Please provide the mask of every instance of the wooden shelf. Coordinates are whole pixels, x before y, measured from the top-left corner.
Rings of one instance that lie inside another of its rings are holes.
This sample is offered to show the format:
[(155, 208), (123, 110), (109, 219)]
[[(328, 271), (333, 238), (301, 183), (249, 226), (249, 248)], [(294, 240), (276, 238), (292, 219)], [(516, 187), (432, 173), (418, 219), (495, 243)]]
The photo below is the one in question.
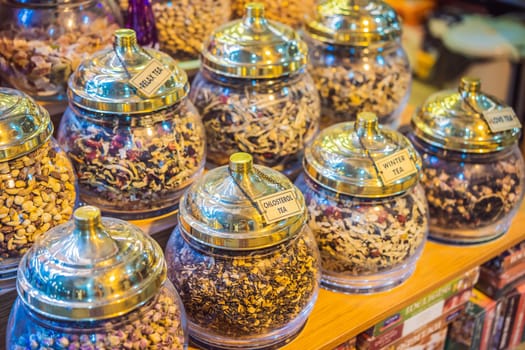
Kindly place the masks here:
[(471, 246), (456, 246), (437, 243), (431, 241), (426, 243), (423, 253), (412, 276), (403, 284), (387, 292), (365, 295), (348, 295), (321, 290), (313, 311), (304, 329), (298, 337), (281, 349), (286, 350), (331, 350), (340, 344), (346, 341), (412, 303), (450, 280), (479, 265), (525, 239), (525, 202), (514, 219), (511, 229), (503, 237), (488, 243)]

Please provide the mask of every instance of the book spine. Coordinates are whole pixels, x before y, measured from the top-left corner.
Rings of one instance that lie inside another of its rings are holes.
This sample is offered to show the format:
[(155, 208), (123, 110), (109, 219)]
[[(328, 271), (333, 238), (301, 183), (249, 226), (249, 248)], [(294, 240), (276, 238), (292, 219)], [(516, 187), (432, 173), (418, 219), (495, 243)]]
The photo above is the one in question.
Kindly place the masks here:
[(513, 348), (517, 346), (521, 343), (521, 334), (523, 333), (525, 324), (525, 283), (524, 283), (517, 287), (517, 289), (520, 294), (520, 296), (517, 308), (516, 313), (513, 330), (512, 329), (511, 338), (509, 344), (509, 348)]
[(498, 303), (496, 307), (494, 322), (492, 329), (491, 336), (491, 340), (489, 345), (489, 349), (498, 349), (499, 344), (504, 323), (505, 319), (505, 313), (507, 305), (507, 299), (503, 297)]
[(484, 266), (480, 267), (480, 276), (479, 281), (487, 283), (497, 288), (503, 288), (507, 285), (513, 282), (518, 280), (525, 275), (525, 262), (522, 262), (503, 272), (497, 272), (490, 269)]
[(515, 316), (517, 303), (520, 297), (518, 292), (515, 291), (507, 297), (507, 307), (505, 313), (504, 323), (500, 340), (498, 348), (499, 350), (503, 350), (507, 348), (509, 341), (511, 328), (513, 324), (514, 318)]
[(479, 350), (489, 350), (489, 344), (491, 339), (492, 329), (494, 322), (496, 311), (497, 301), (494, 301), (485, 311), (485, 317), (483, 326), (482, 331), (481, 340)]

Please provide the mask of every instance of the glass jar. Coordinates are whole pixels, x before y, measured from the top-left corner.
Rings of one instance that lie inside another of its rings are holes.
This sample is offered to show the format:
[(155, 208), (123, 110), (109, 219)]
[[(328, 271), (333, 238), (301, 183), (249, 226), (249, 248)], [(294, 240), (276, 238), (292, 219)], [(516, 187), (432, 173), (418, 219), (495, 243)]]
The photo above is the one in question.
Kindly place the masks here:
[(72, 166), (65, 152), (60, 149), (56, 141), (52, 138), (53, 126), (48, 112), (23, 92), (7, 88), (0, 88), (0, 289), (12, 289), (21, 256), (29, 249), (39, 236), (51, 228), (66, 221), (71, 217), (76, 201), (75, 179)]
[[(121, 218), (136, 219), (156, 216), (176, 209), (181, 194), (203, 170), (205, 159), (205, 147), (204, 130), (198, 113), (186, 96), (189, 86), (186, 75), (168, 55), (155, 50), (142, 48), (137, 45), (135, 34), (131, 29), (121, 29), (116, 31), (114, 49), (98, 53), (90, 60), (85, 61), (72, 76), (69, 87), (70, 103), (61, 121), (58, 136), (59, 141), (71, 158), (79, 181), (80, 198), (83, 202), (101, 207), (102, 211)], [(160, 88), (148, 96), (134, 85), (135, 78), (152, 68), (151, 63), (164, 72), (165, 82), (152, 81)]]
[(111, 47), (111, 35), (122, 23), (118, 9), (112, 0), (1, 0), (0, 5), (0, 74), (4, 80), (14, 87), (25, 92), (35, 98), (43, 100), (61, 100), (66, 99), (67, 82), (70, 75), (78, 66), (82, 60), (99, 50)]
[(473, 244), (488, 241), (501, 236), (507, 231), (522, 202), (524, 193), (525, 170), (523, 157), (518, 147), (518, 143), (521, 127), (515, 116), (510, 124), (503, 124), (504, 129), (493, 129), (489, 121), (494, 120), (494, 113), (511, 117), (514, 113), (505, 103), (492, 96), (482, 93), (479, 79), (471, 78), (462, 78), (458, 91), (443, 91), (430, 96), (412, 117), (412, 128), (408, 136), (422, 157), (423, 165), (422, 185), (424, 186), (430, 210), (430, 237), (436, 240), (452, 243), (465, 244)]
[[(308, 15), (312, 13), (315, 6), (316, 0), (261, 0), (257, 2), (264, 4), (267, 19), (277, 21), (290, 26), (299, 30), (304, 23), (304, 18)], [(245, 10), (245, 6), (251, 2), (250, 0), (233, 0), (233, 10), (236, 17), (243, 17)]]
[(86, 206), (74, 211), (74, 220), (52, 229), (28, 251), (21, 262), (17, 280), (18, 297), (12, 308), (7, 327), (7, 349), (187, 349), (186, 317), (184, 309), (176, 291), (166, 277), (166, 264), (160, 246), (136, 227), (124, 221), (110, 218), (101, 218), (99, 208)]
[(305, 71), (306, 59), (306, 46), (291, 28), (265, 19), (263, 6), (257, 2), (246, 6), (246, 14), (243, 19), (234, 21), (216, 31), (204, 45), (201, 69), (193, 81), (190, 96), (201, 115), (206, 131), (208, 151), (208, 162), (210, 167), (227, 164), (230, 155), (238, 151), (251, 153), (256, 163), (271, 167), (292, 177), (300, 171), (303, 148), (311, 141), (318, 128), (320, 109), (318, 93), (309, 74)]
[(380, 123), (395, 129), (399, 126), (401, 114), (408, 101), (411, 84), (411, 71), (407, 55), (401, 45), (401, 23), (395, 11), (387, 4), (380, 0), (328, 0), (318, 4), (315, 15), (307, 19), (303, 35), (309, 49), (309, 70), (320, 93), (322, 110), (321, 123), (322, 128), (339, 122), (354, 121), (358, 113), (362, 111), (372, 112), (377, 115)]
[(322, 264), (322, 284), (326, 289), (350, 293), (367, 293), (387, 290), (404, 282), (413, 272), (424, 245), (428, 231), (428, 210), (424, 191), (419, 183), (421, 163), (419, 155), (404, 136), (385, 127), (379, 126), (377, 117), (374, 113), (360, 112), (355, 122), (340, 123), (324, 129), (305, 151), (304, 172), (295, 183), (304, 194), (309, 214), (309, 225), (314, 233), (320, 252)]
[(253, 165), (251, 155), (244, 153), (237, 153), (231, 156), (229, 166), (224, 166), (211, 170), (191, 187), (181, 200), (178, 225), (172, 234), (166, 248), (166, 257), (168, 264), (168, 276), (179, 292), (188, 314), (190, 337), (203, 348), (273, 348), (289, 341), (298, 334), (303, 327), (317, 297), (320, 274), (319, 257), (314, 237), (306, 224), (304, 200), (301, 194), (285, 176), (267, 167)]

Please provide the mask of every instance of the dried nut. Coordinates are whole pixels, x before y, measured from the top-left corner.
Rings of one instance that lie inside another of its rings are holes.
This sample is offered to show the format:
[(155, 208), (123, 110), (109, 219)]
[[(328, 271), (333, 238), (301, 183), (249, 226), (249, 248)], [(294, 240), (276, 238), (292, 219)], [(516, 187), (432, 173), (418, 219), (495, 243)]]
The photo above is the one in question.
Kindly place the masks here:
[(208, 151), (208, 161), (216, 165), (227, 164), (230, 155), (236, 152), (246, 152), (252, 154), (256, 163), (265, 165), (284, 172), (288, 175), (300, 167), (304, 147), (310, 142), (318, 129), (320, 114), (320, 103), (317, 91), (310, 76), (304, 72), (292, 77), (284, 78), (270, 86), (252, 86), (249, 79), (246, 83), (238, 83), (234, 86), (230, 85), (222, 85), (206, 78), (203, 74), (199, 73), (193, 82), (190, 97), (201, 114), (206, 132)]
[[(4, 204), (0, 209), (0, 254), (0, 263), (17, 259), (28, 249), (39, 235), (50, 228), (66, 221), (70, 218), (76, 199), (74, 185), (69, 189), (62, 189), (57, 193), (53, 193), (54, 197), (47, 196), (48, 187), (50, 186), (49, 179), (42, 176), (42, 171), (47, 168), (51, 169), (59, 174), (66, 174), (70, 179), (74, 179), (72, 167), (65, 153), (51, 143), (55, 141), (49, 141), (27, 156), (0, 163), (0, 169), (8, 169), (8, 174), (17, 175), (17, 180), (13, 181), (13, 177), (0, 178), (0, 202)], [(45, 202), (41, 200), (44, 194), (49, 199)], [(56, 215), (50, 216), (49, 211), (56, 211)], [(14, 237), (7, 235), (7, 233), (15, 233)], [(11, 187), (13, 183), (15, 188)]]
[(156, 21), (156, 25), (158, 32), (160, 49), (168, 53), (178, 60), (193, 60), (198, 59), (202, 44), (215, 28), (229, 20), (231, 12), (230, 0), (194, 0), (176, 1), (156, 0), (152, 2), (152, 7)]
[[(158, 295), (145, 305), (121, 317), (95, 322), (80, 322), (75, 324), (71, 322), (59, 322), (53, 323), (54, 329), (45, 326), (50, 323), (36, 323), (17, 333), (17, 338), (12, 337), (12, 343), (7, 345), (9, 349), (152, 349), (181, 350), (185, 348), (184, 328), (181, 322), (182, 314), (172, 290), (166, 287), (162, 287)], [(62, 330), (57, 332), (57, 328)]]
[[(33, 25), (15, 27), (12, 20), (7, 20), (0, 24), (0, 72), (3, 78), (13, 86), (34, 96), (46, 97), (60, 95), (65, 95), (69, 76), (77, 67), (81, 61), (99, 50), (111, 47), (113, 33), (119, 26), (111, 23), (107, 18), (90, 19), (99, 16), (98, 14), (89, 13), (84, 9), (76, 14), (79, 18), (71, 17), (73, 23), (77, 23), (72, 30), (68, 30), (59, 23), (53, 21), (46, 27), (37, 28)], [(21, 160), (27, 168), (34, 164), (30, 157), (25, 157)], [(87, 24), (84, 19), (89, 19)], [(14, 179), (18, 175), (13, 175)]]

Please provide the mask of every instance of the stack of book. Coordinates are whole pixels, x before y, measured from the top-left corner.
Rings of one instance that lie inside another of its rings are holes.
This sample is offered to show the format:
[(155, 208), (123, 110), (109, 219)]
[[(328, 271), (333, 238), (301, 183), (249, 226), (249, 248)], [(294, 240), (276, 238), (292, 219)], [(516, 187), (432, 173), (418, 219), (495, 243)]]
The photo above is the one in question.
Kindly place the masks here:
[(480, 268), (480, 277), (472, 296), (462, 316), (451, 324), (446, 347), (449, 350), (457, 350), (512, 349), (525, 341), (525, 241), (524, 241), (484, 264)]
[(479, 273), (479, 268), (475, 268), (449, 282), (388, 318), (365, 331), (357, 336), (357, 349), (362, 350), (398, 349), (421, 348), (435, 350), (444, 349), (448, 325), (462, 314), (472, 294), (472, 290), (478, 279)]

